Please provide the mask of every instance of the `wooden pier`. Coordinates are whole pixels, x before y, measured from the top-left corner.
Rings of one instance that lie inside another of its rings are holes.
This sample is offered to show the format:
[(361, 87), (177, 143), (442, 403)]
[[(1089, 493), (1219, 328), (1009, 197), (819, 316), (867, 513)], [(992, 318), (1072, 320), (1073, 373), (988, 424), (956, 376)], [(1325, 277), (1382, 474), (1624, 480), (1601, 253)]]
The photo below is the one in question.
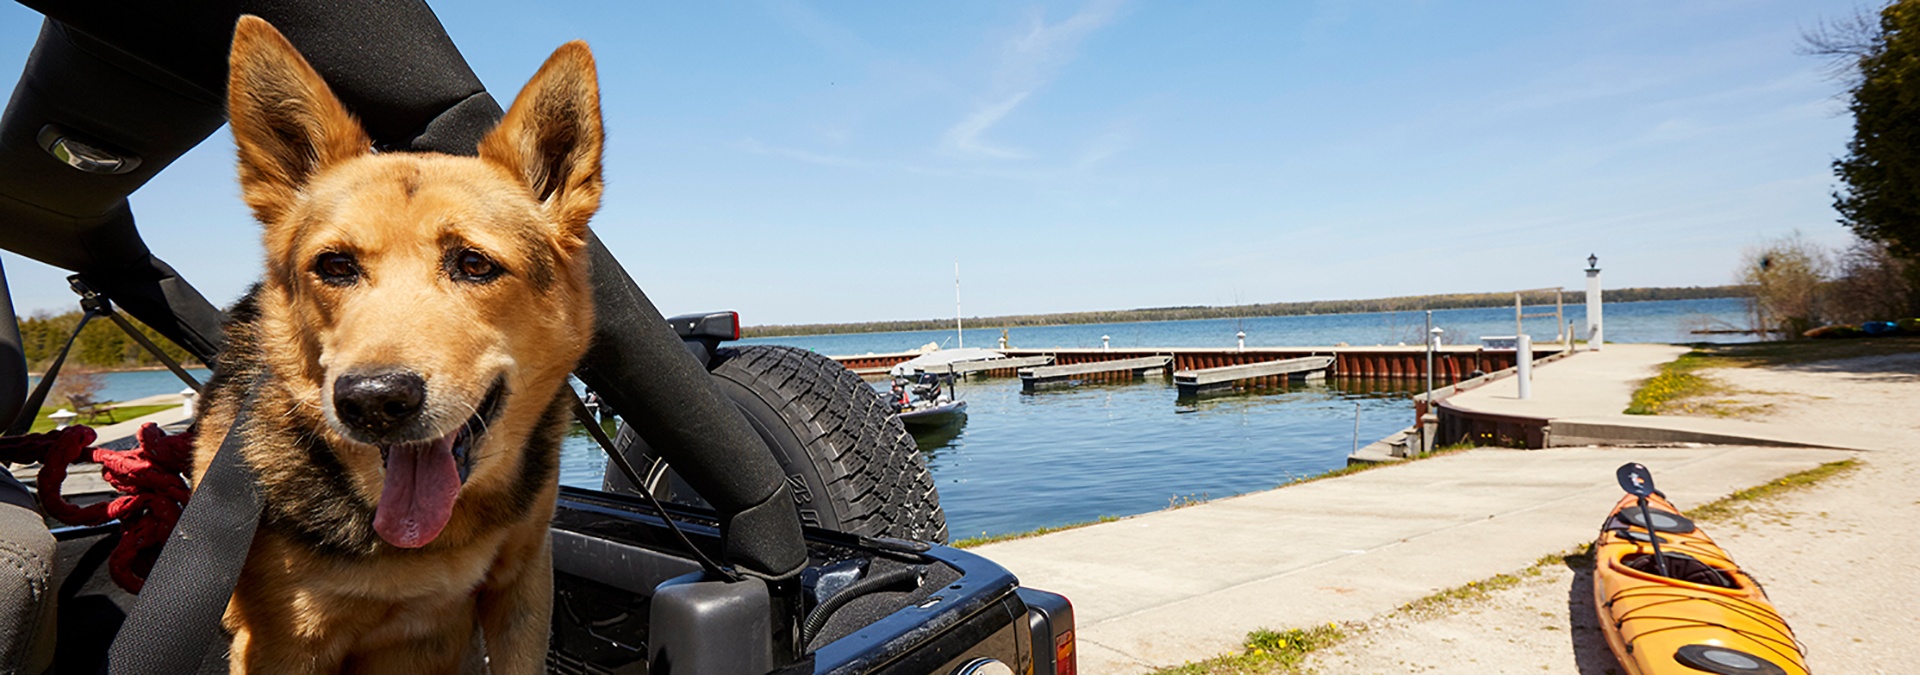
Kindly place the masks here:
[(1090, 377), (1111, 374), (1129, 378), (1136, 378), (1153, 371), (1167, 369), (1174, 360), (1171, 354), (1087, 362), (1066, 365), (1044, 366), (1018, 370), (1024, 391), (1030, 392), (1040, 388), (1067, 384)]
[(1309, 356), (1297, 358), (1209, 368), (1177, 371), (1174, 375), (1174, 381), (1180, 397), (1190, 397), (1210, 392), (1229, 391), (1237, 389), (1240, 383), (1271, 378), (1283, 377), (1293, 380), (1324, 378), (1335, 362), (1335, 356)]

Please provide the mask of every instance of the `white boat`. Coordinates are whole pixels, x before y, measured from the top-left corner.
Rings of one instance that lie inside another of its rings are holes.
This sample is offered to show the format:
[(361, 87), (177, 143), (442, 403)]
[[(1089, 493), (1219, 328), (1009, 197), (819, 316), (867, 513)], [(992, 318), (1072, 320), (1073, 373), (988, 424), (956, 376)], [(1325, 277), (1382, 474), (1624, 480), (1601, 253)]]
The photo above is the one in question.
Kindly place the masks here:
[(895, 365), (889, 372), (896, 377), (907, 377), (920, 373), (948, 373), (950, 365), (964, 362), (985, 361), (1008, 358), (1005, 354), (991, 350), (979, 348), (957, 348), (949, 350), (934, 350)]
[(945, 424), (965, 414), (967, 403), (963, 400), (950, 400), (941, 402), (911, 408), (903, 408), (899, 415), (902, 422), (910, 426), (932, 426)]
[(946, 424), (963, 415), (967, 405), (965, 401), (957, 398), (945, 384), (952, 380), (951, 376), (944, 376), (931, 372), (922, 371), (908, 375), (896, 375), (889, 397), (896, 410), (896, 414), (903, 423), (913, 426), (930, 426)]

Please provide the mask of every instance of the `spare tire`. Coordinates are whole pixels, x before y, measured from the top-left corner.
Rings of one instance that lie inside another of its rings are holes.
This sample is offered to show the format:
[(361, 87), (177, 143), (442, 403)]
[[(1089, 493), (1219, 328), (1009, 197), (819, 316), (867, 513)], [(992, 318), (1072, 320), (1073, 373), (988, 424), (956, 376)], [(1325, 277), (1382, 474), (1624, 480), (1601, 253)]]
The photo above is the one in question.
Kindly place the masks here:
[[(753, 428), (767, 442), (786, 476), (801, 521), (806, 525), (866, 536), (889, 537), (944, 543), (948, 537), (945, 517), (927, 466), (914, 441), (883, 398), (861, 378), (831, 359), (807, 350), (784, 346), (752, 345), (717, 350), (709, 367), (721, 390), (738, 405)], [(650, 490), (661, 499), (689, 505), (706, 505), (623, 424), (615, 445), (643, 471)], [(607, 472), (606, 490), (631, 493), (631, 486), (616, 472)]]

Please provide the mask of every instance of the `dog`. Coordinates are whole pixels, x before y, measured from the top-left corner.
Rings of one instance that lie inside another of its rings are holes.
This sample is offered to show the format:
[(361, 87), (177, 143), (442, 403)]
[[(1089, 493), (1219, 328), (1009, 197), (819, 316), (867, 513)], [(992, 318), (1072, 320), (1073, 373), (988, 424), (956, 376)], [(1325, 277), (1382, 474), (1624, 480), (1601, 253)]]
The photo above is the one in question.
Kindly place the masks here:
[(560, 442), (572, 410), (567, 375), (586, 349), (593, 321), (587, 252), (588, 220), (599, 207), (603, 140), (595, 64), (584, 42), (564, 44), (547, 60), (473, 156), (373, 152), (368, 136), (294, 47), (266, 21), (249, 15), (237, 24), (230, 60), (229, 109), (244, 199), (263, 228), (266, 268), (262, 281), (230, 312), (226, 348), (218, 358), (196, 431), (195, 476), (204, 473), (229, 431), (244, 440), (241, 458), (256, 473), (263, 507), (260, 525), (222, 622), (233, 635), (229, 668), (235, 673), (446, 673), (472, 667), (478, 641), (493, 673), (533, 673), (542, 667), (548, 643), (553, 581), (548, 527), (555, 508)]

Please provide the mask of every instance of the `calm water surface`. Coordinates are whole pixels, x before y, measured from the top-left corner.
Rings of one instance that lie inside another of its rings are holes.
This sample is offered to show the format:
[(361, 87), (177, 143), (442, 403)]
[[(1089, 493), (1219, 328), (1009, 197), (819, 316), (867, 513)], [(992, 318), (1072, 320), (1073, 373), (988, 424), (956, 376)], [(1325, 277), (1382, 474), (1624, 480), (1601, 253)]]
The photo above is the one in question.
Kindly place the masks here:
[[(1169, 380), (1156, 376), (1133, 384), (1100, 384), (1024, 395), (1016, 378), (978, 379), (959, 385), (970, 411), (964, 422), (915, 436), (933, 471), (954, 537), (1009, 532), (1162, 509), (1174, 500), (1223, 497), (1266, 488), (1342, 466), (1356, 439), (1363, 445), (1412, 424), (1408, 386), (1345, 380), (1181, 402)], [(1425, 326), (1422, 312), (1385, 313), (1014, 328), (1008, 334), (1019, 347), (1099, 347), (1101, 335), (1110, 335), (1115, 346), (1233, 346), (1235, 330), (1246, 330), (1249, 346), (1308, 346), (1418, 343)], [(1605, 314), (1610, 342), (1685, 342), (1728, 337), (1688, 335), (1694, 328), (1738, 326), (1745, 319), (1739, 299), (1612, 303)], [(787, 344), (832, 355), (900, 351), (953, 338), (951, 330), (744, 340), (749, 344)], [(1514, 326), (1511, 308), (1435, 311), (1435, 321), (1455, 343), (1475, 343), (1480, 335), (1512, 335)], [(103, 399), (122, 400), (179, 391), (183, 386), (166, 371), (104, 374)], [(583, 435), (563, 444), (562, 483), (586, 487), (599, 486), (605, 458)], [(967, 344), (991, 347), (1000, 336), (999, 329), (968, 329)], [(1545, 341), (1556, 335), (1551, 319), (1528, 319), (1528, 334)], [(1583, 306), (1568, 305), (1566, 317), (1583, 326)]]
[[(1098, 348), (1103, 335), (1109, 336), (1113, 347), (1233, 347), (1236, 331), (1246, 331), (1248, 346), (1331, 346), (1341, 342), (1357, 345), (1421, 344), (1426, 325), (1424, 312), (1384, 312), (1376, 313), (1023, 327), (1007, 329), (1011, 346), (1022, 348)], [(1696, 328), (1732, 328), (1746, 323), (1742, 300), (1728, 299), (1611, 303), (1605, 307), (1606, 339), (1612, 342), (1655, 342), (1736, 341), (1750, 338), (1722, 335), (1689, 335)], [(753, 338), (742, 343), (789, 344), (831, 355), (900, 352), (932, 342), (948, 348), (956, 347), (954, 330), (835, 335)], [(1435, 310), (1434, 325), (1444, 330), (1448, 344), (1477, 344), (1480, 336), (1515, 334), (1513, 308)], [(966, 328), (967, 346), (994, 348), (1002, 332), (999, 328)], [(1526, 332), (1538, 342), (1556, 338), (1553, 318), (1525, 319)], [(1564, 315), (1585, 339), (1585, 305), (1566, 305)], [(1525, 314), (1553, 313), (1554, 306), (1527, 306)]]
[[(101, 373), (97, 375), (101, 388), (94, 400), (122, 402), (154, 395), (179, 393), (188, 387), (169, 370), (148, 370)], [(205, 384), (211, 372), (203, 368), (186, 368), (187, 372), (200, 382)], [(37, 385), (40, 377), (29, 377), (29, 387)], [(62, 368), (64, 372), (70, 372), (71, 364)]]

